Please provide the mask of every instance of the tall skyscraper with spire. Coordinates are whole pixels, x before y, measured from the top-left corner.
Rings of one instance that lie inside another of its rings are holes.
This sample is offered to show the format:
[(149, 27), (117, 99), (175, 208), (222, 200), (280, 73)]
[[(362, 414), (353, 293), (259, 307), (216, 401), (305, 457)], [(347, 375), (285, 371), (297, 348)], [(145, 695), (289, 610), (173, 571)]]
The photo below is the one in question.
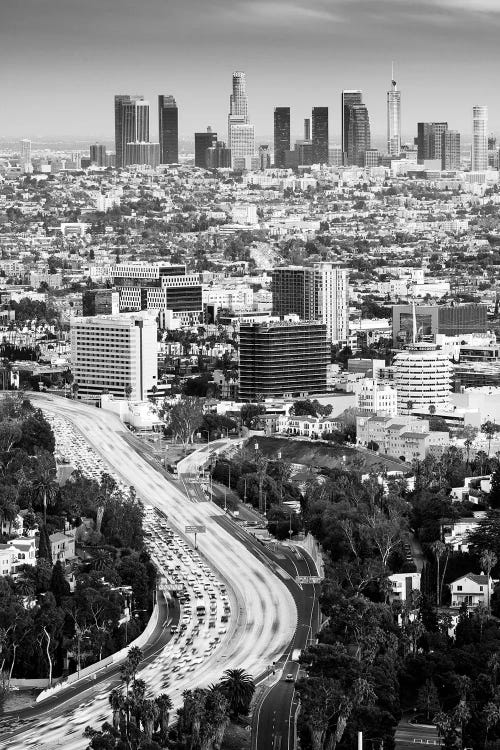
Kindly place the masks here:
[(473, 107), (473, 130), (471, 171), (486, 171), (488, 167), (488, 110), (487, 106), (478, 105)]
[(128, 143), (149, 143), (149, 102), (145, 101), (143, 96), (115, 95), (115, 137), (116, 167), (119, 168), (126, 166), (127, 160), (126, 156)]
[(401, 149), (401, 93), (397, 88), (397, 84), (394, 78), (394, 65), (392, 65), (392, 79), (391, 84), (392, 88), (387, 93), (387, 151), (390, 156), (399, 156)]
[(175, 99), (172, 95), (159, 95), (158, 100), (159, 133), (160, 155), (160, 164), (175, 164), (179, 162), (178, 153), (178, 108)]
[(246, 91), (246, 77), (244, 72), (238, 71), (233, 73), (232, 92), (230, 98), (230, 110), (228, 118), (228, 146), (231, 151), (232, 164), (233, 168), (248, 168), (251, 158), (255, 153), (255, 139), (254, 126), (249, 123), (248, 110), (248, 103)]

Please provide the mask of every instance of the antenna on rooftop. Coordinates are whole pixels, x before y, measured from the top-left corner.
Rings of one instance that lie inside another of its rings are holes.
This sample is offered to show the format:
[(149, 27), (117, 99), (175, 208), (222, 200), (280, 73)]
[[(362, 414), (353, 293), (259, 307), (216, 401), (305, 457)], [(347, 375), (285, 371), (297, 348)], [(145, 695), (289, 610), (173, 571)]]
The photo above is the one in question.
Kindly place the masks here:
[(391, 61), (391, 80), (393, 88), (395, 89), (397, 84), (394, 76), (394, 61)]

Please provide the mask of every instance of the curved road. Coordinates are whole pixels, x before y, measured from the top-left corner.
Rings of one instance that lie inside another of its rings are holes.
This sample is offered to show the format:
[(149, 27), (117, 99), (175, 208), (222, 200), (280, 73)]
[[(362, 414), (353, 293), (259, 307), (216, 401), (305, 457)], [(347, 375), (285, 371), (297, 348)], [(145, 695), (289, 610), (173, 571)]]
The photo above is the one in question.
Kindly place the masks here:
[[(171, 483), (135, 452), (125, 439), (128, 431), (115, 415), (75, 401), (34, 393), (30, 398), (45, 411), (57, 414), (68, 419), (109, 466), (127, 485), (133, 485), (144, 503), (160, 508), (168, 515), (170, 526), (183, 537), (187, 525), (205, 525), (207, 533), (198, 535), (198, 548), (207, 561), (227, 582), (238, 604), (238, 610), (232, 618), (235, 624), (228, 632), (219, 648), (194, 672), (186, 675), (169, 692), (176, 707), (182, 703), (181, 695), (184, 690), (206, 685), (217, 680), (225, 669), (240, 667), (255, 675), (262, 673), (270, 663), (278, 660), (294, 636), (297, 623), (296, 605), (285, 583), (292, 579), (284, 569), (271, 570), (219, 523), (223, 511), (211, 503), (192, 503)], [(18, 735), (3, 747), (20, 749), (27, 747), (46, 749), (61, 746), (75, 750), (87, 746), (82, 734), (85, 723), (98, 723), (104, 713), (109, 720), (106, 689), (92, 699), (69, 712), (66, 702), (60, 711), (56, 706), (50, 712), (50, 719)], [(68, 721), (72, 726), (72, 737), (68, 738)], [(83, 707), (91, 717), (84, 718)], [(154, 663), (147, 668), (154, 669)]]

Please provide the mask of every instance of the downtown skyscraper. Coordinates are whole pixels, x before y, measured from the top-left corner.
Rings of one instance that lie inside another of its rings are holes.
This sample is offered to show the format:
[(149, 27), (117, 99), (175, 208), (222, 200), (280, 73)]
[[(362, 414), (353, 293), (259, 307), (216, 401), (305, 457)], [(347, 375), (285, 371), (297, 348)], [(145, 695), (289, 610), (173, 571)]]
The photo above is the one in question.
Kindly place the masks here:
[(285, 167), (285, 152), (290, 150), (290, 107), (276, 107), (274, 110), (274, 165), (281, 168)]
[(159, 95), (158, 100), (159, 133), (160, 155), (160, 164), (171, 164), (178, 163), (178, 108), (175, 99), (172, 95)]
[(448, 122), (419, 122), (417, 125), (417, 155), (418, 163), (422, 164), (426, 160), (442, 160), (442, 151), (443, 135), (448, 129)]
[(133, 96), (129, 95), (115, 95), (114, 103), (115, 115), (115, 138), (116, 168), (120, 168), (126, 166), (127, 162), (127, 144), (136, 143), (145, 143), (149, 142), (149, 102), (145, 101), (143, 96), (137, 95)]
[(312, 112), (312, 160), (314, 164), (328, 164), (329, 129), (328, 128), (328, 107), (313, 107)]
[(394, 79), (394, 72), (393, 70), (391, 84), (392, 88), (387, 93), (387, 153), (391, 156), (399, 156), (401, 149), (401, 93), (397, 88), (397, 83)]
[(255, 153), (255, 139), (254, 126), (249, 123), (248, 110), (248, 103), (246, 91), (246, 77), (244, 72), (235, 71), (232, 78), (232, 92), (230, 98), (230, 109), (228, 119), (228, 147), (231, 151), (232, 163), (233, 168), (244, 169), (250, 167), (250, 162)]
[(342, 145), (344, 165), (352, 165), (365, 166), (365, 153), (371, 149), (371, 136), (369, 116), (366, 106), (362, 101), (362, 92), (359, 90), (344, 90), (342, 93)]
[(486, 171), (488, 167), (488, 110), (487, 106), (478, 105), (473, 107), (473, 125), (471, 171)]

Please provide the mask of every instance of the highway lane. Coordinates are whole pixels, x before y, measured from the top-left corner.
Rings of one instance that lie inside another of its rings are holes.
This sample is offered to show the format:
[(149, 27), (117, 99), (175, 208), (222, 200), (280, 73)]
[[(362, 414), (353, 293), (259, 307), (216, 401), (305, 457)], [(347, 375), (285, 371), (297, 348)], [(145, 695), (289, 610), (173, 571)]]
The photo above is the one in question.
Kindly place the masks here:
[[(231, 628), (220, 645), (196, 671), (183, 677), (169, 691), (175, 706), (181, 705), (181, 691), (216, 681), (226, 668), (240, 667), (255, 675), (260, 673), (283, 653), (295, 630), (297, 619), (295, 603), (281, 577), (271, 576), (268, 568), (216, 521), (223, 512), (211, 503), (190, 503), (181, 492), (135, 452), (124, 438), (127, 430), (115, 416), (77, 402), (35, 394), (32, 401), (49, 411), (59, 414), (73, 423), (94, 449), (122, 480), (127, 485), (133, 485), (144, 503), (158, 507), (168, 515), (170, 524), (179, 535), (185, 538), (184, 526), (201, 524), (206, 526), (207, 533), (198, 535), (198, 547), (205, 559), (226, 582), (238, 605), (232, 619), (236, 626)], [(158, 686), (168, 664), (168, 653), (156, 671), (151, 668), (144, 678)], [(56, 746), (60, 738), (61, 728), (55, 733), (43, 727), (42, 747)], [(91, 717), (105, 707), (106, 692), (89, 712)], [(72, 749), (86, 746), (80, 735), (64, 746)], [(80, 716), (71, 718), (77, 727), (86, 712), (80, 710)], [(5, 747), (21, 749), (23, 736), (19, 735), (20, 744), (10, 743)], [(91, 704), (78, 708), (91, 709)], [(54, 707), (53, 717), (59, 714)]]
[[(221, 517), (218, 522), (228, 528), (233, 528), (233, 532), (249, 550), (266, 564), (269, 570), (282, 577), (295, 600), (298, 613), (297, 627), (287, 648), (272, 667), (280, 681), (272, 685), (272, 677), (268, 669), (262, 677), (270, 683), (269, 690), (257, 705), (253, 719), (252, 750), (294, 750), (295, 721), (299, 701), (294, 686), (299, 672), (299, 664), (291, 659), (294, 649), (302, 650), (314, 640), (320, 623), (319, 588), (318, 584), (300, 584), (296, 582), (297, 577), (317, 576), (316, 566), (306, 551), (299, 547), (263, 542), (252, 535), (251, 529), (247, 530), (228, 517)], [(286, 681), (287, 675), (292, 675), (293, 682)]]

